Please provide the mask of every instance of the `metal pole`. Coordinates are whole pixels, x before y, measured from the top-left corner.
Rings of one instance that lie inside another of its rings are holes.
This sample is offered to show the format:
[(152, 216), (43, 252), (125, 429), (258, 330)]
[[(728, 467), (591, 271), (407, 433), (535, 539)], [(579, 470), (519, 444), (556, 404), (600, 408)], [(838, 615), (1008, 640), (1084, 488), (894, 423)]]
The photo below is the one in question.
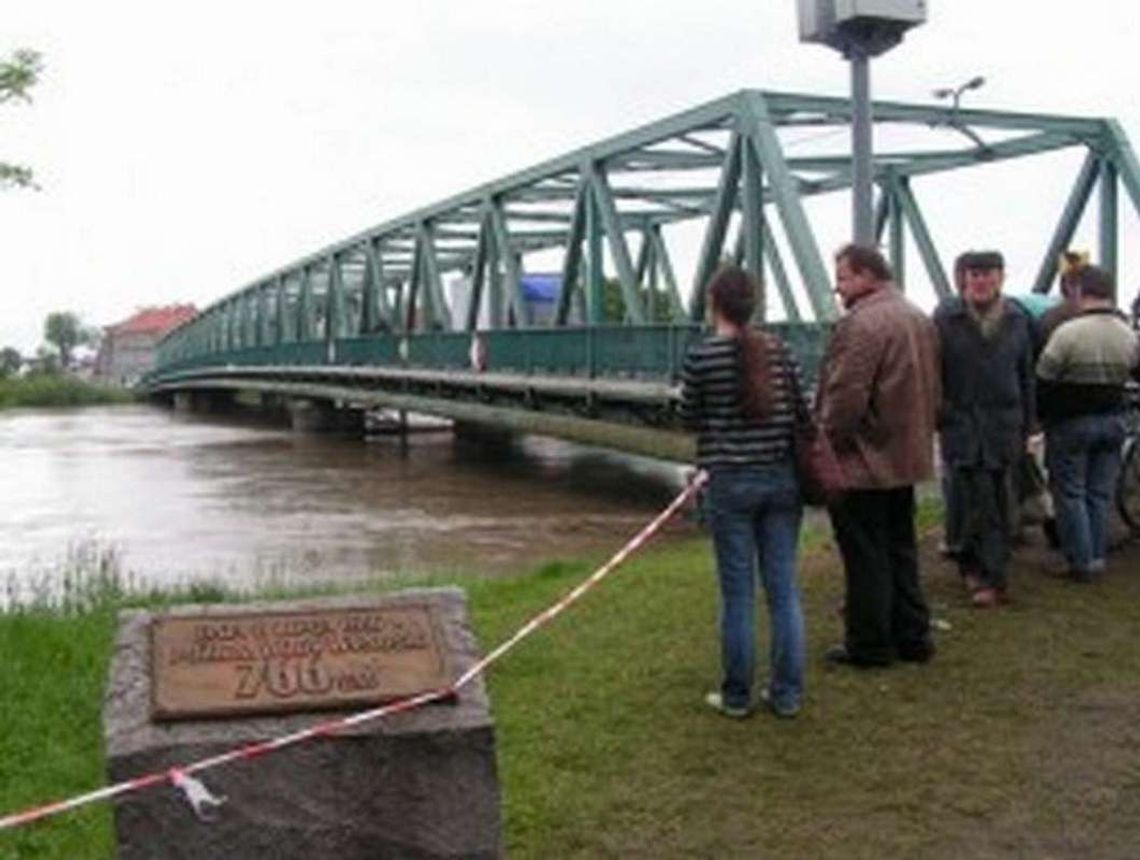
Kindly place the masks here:
[(853, 238), (857, 244), (871, 246), (875, 244), (872, 194), (873, 190), (872, 161), (872, 122), (870, 96), (870, 65), (867, 53), (862, 46), (856, 45), (850, 49), (852, 105), (853, 201)]
[(587, 311), (589, 315), (589, 325), (594, 326), (604, 323), (603, 305), (604, 301), (604, 268), (602, 243), (603, 236), (600, 216), (592, 187), (588, 186), (586, 198), (587, 264), (586, 272), (587, 284)]
[(1100, 165), (1100, 191), (1099, 248), (1100, 265), (1112, 275), (1115, 281), (1118, 276), (1118, 212), (1117, 171), (1114, 164), (1109, 159), (1103, 159)]

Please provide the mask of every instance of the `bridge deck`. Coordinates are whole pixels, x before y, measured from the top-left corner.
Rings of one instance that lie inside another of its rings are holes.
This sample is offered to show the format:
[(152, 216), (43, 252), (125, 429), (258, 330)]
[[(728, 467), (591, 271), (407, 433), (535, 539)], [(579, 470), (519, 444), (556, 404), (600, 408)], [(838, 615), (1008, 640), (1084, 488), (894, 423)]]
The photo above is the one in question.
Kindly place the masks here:
[[(231, 351), (170, 364), (147, 377), (146, 389), (153, 393), (205, 390), (244, 390), (283, 397), (332, 401), (347, 407), (400, 409), (551, 435), (662, 457), (685, 459), (691, 456), (691, 441), (680, 430), (678, 416), (680, 375), (686, 348), (703, 330), (686, 325), (465, 333), (427, 333), (404, 336), (378, 335), (327, 342), (287, 344)], [(814, 374), (827, 329), (824, 325), (775, 325), (798, 355), (809, 378)]]

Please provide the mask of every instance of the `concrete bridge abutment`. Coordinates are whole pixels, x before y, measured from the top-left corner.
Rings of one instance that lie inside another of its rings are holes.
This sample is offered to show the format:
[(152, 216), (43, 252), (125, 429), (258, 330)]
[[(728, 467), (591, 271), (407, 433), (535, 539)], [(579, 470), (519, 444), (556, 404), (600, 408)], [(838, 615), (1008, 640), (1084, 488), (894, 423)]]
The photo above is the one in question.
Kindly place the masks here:
[(365, 431), (364, 410), (337, 406), (333, 401), (311, 398), (292, 398), (285, 404), (289, 417), (290, 425), (295, 432), (312, 434), (331, 433), (362, 436)]

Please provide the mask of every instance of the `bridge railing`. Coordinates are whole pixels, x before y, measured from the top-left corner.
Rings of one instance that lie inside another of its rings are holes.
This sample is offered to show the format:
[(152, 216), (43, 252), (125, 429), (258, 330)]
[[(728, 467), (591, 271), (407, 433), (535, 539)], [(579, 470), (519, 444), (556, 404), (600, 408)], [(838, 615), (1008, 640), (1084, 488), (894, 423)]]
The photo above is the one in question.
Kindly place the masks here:
[[(165, 356), (160, 366), (141, 381), (144, 388), (224, 369), (228, 374), (247, 369), (277, 368), (286, 373), (332, 367), (366, 367), (557, 376), (586, 379), (613, 378), (679, 383), (686, 349), (706, 330), (701, 326), (661, 324), (638, 326), (572, 327), (545, 329), (509, 329), (478, 332), (427, 332), (410, 335), (384, 334), (209, 351), (177, 357)], [(825, 324), (777, 323), (766, 326), (783, 338), (801, 361), (806, 377), (814, 379), (830, 325)]]

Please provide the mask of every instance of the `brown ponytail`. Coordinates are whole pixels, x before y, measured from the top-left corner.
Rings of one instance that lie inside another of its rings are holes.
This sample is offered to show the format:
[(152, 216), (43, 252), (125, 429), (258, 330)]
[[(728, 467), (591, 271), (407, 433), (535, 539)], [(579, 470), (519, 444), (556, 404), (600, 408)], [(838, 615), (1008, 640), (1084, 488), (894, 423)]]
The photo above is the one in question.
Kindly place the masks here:
[(768, 336), (750, 326), (750, 321), (754, 310), (758, 284), (751, 274), (736, 265), (724, 265), (714, 273), (709, 283), (708, 290), (712, 307), (737, 328), (739, 397), (739, 406), (746, 417), (759, 422), (769, 415), (772, 405), (772, 392)]

